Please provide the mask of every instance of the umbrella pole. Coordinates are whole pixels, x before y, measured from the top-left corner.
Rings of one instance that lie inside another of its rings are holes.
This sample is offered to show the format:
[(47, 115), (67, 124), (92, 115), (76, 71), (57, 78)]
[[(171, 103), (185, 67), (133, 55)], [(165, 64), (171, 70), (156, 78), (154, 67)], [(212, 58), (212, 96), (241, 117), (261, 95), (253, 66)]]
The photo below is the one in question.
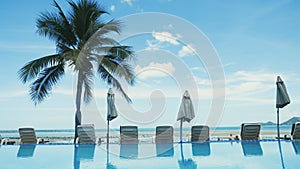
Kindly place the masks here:
[(107, 165), (109, 162), (109, 120), (107, 120), (107, 153), (106, 151), (107, 155)]
[(107, 126), (107, 149), (108, 151), (109, 139), (109, 120), (107, 120), (108, 125)]
[(182, 128), (183, 120), (181, 118), (180, 125), (180, 143), (182, 143)]
[(277, 108), (277, 135), (278, 141), (280, 139), (280, 135), (279, 122), (279, 108)]
[(279, 150), (281, 161), (282, 169), (285, 169), (285, 166), (283, 156), (281, 145), (280, 140), (279, 138), (278, 143)]
[(181, 160), (184, 161), (183, 149), (182, 142), (180, 143), (181, 153)]

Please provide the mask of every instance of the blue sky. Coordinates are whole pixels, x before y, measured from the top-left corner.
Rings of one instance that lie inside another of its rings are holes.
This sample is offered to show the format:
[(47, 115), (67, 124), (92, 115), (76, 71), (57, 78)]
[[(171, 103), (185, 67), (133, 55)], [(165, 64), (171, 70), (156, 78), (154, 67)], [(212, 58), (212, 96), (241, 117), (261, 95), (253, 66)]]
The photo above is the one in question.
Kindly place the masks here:
[[(128, 106), (117, 93), (117, 105), (120, 115), (117, 119), (111, 122), (112, 127), (133, 123), (142, 127), (151, 127), (162, 124), (179, 125), (176, 118), (185, 85), (190, 90), (195, 106), (197, 118), (185, 126), (196, 124), (207, 124), (208, 118), (212, 113), (218, 114), (215, 120), (219, 126), (235, 126), (245, 122), (276, 121), (275, 98), (275, 86), (276, 76), (280, 75), (286, 84), (292, 103), (281, 110), (280, 119), (284, 121), (294, 116), (300, 116), (300, 93), (298, 88), (300, 83), (300, 12), (300, 1), (232, 1), (154, 0), (150, 1), (142, 0), (104, 0), (100, 2), (111, 15), (105, 18), (125, 19), (132, 14), (140, 15), (146, 12), (157, 12), (170, 18), (177, 17), (186, 24), (177, 27), (178, 22), (158, 21), (139, 18), (134, 24), (123, 22), (124, 30), (122, 36), (131, 31), (135, 27), (139, 29), (146, 25), (158, 25), (155, 29), (148, 26), (149, 33), (127, 38), (122, 43), (133, 46), (137, 53), (137, 61), (133, 63), (138, 76), (134, 87), (128, 87), (128, 92), (134, 103)], [(16, 129), (21, 126), (31, 126), (41, 129), (64, 128), (73, 128), (74, 118), (74, 79), (70, 69), (48, 99), (36, 106), (32, 103), (28, 94), (29, 86), (21, 83), (16, 72), (27, 62), (39, 57), (55, 53), (55, 44), (51, 41), (36, 34), (35, 21), (40, 12), (53, 11), (51, 0), (39, 1), (27, 0), (29, 1), (9, 1), (3, 2), (0, 8), (0, 15), (2, 23), (0, 27), (0, 55), (2, 59), (0, 63), (1, 72), (0, 129)], [(225, 99), (223, 112), (211, 112), (212, 94), (212, 83), (208, 68), (199, 57), (195, 44), (186, 42), (185, 39), (191, 25), (198, 29), (214, 47), (220, 60), (225, 78)], [(97, 79), (95, 83), (95, 101), (88, 105), (83, 107), (83, 119), (85, 123), (95, 123), (98, 128), (105, 128), (106, 102), (105, 98), (108, 87)], [(64, 10), (68, 9), (66, 1), (57, 0)], [(189, 85), (185, 78), (192, 76), (193, 85)]]

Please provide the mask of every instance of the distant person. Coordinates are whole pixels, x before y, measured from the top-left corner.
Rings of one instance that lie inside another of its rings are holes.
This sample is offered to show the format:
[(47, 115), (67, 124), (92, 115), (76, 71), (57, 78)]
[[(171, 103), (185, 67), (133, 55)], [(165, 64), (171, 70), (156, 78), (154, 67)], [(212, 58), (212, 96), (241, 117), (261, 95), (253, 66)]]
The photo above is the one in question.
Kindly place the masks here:
[(235, 140), (239, 140), (239, 138), (237, 134), (234, 139)]
[(232, 140), (232, 134), (230, 133), (229, 141), (230, 140)]

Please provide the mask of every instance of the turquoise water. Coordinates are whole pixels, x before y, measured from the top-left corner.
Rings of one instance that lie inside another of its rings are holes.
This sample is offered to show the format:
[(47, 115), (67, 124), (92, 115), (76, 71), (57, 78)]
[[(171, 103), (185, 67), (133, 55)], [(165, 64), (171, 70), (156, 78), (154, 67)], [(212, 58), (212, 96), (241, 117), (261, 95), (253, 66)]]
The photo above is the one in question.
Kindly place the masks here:
[(300, 142), (286, 141), (281, 141), (282, 158), (280, 157), (278, 141), (242, 142), (225, 142), (214, 142), (198, 143), (194, 144), (190, 143), (158, 144), (146, 144), (128, 145), (110, 144), (109, 148), (110, 154), (106, 150), (106, 144), (96, 145), (74, 145), (70, 144), (50, 145), (32, 145), (28, 146), (12, 145), (0, 146), (0, 168), (3, 169), (93, 169), (102, 169), (102, 168), (117, 169), (181, 169), (185, 168), (190, 169), (202, 168), (213, 169), (217, 168), (228, 169), (277, 169), (284, 168), (295, 169), (299, 168), (300, 154)]
[[(41, 130), (37, 129), (35, 130), (38, 137), (46, 137), (44, 136), (51, 137), (73, 137), (74, 135), (74, 130), (72, 129), (52, 130)], [(0, 132), (1, 136), (5, 138), (8, 137), (19, 137), (19, 135), (18, 130), (0, 130)], [(240, 126), (233, 126), (229, 127), (211, 127), (210, 130), (235, 130), (240, 130)], [(155, 133), (155, 127), (153, 128), (139, 128), (139, 132), (151, 132)], [(96, 129), (96, 135), (101, 136), (105, 136), (106, 134), (106, 129)], [(272, 130), (276, 131), (276, 125), (273, 125), (269, 126), (262, 126), (261, 130)], [(286, 130), (290, 131), (291, 130), (291, 126), (280, 126), (280, 130)], [(111, 132), (116, 132), (117, 134), (119, 133), (119, 129), (110, 129)], [(190, 128), (183, 128), (183, 131), (190, 131)], [(179, 128), (174, 128), (174, 131), (179, 131)]]

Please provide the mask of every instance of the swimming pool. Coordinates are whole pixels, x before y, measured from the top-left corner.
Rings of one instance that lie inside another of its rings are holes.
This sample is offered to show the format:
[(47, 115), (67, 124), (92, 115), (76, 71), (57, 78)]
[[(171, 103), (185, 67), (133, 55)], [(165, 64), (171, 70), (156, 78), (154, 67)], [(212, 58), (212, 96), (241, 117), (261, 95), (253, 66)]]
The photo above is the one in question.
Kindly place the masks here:
[(282, 158), (281, 158), (277, 141), (269, 141), (231, 142), (227, 141), (225, 142), (186, 143), (181, 144), (177, 143), (171, 144), (153, 144), (151, 143), (127, 145), (111, 144), (109, 146), (110, 152), (107, 157), (106, 144), (96, 145), (74, 145), (70, 144), (40, 145), (4, 145), (0, 147), (0, 168), (3, 169), (92, 169), (106, 168), (113, 169), (166, 169), (197, 168), (248, 169), (268, 168), (273, 169), (282, 168), (283, 164), (287, 168), (293, 169), (299, 168), (300, 154), (300, 142), (288, 141), (281, 141)]

